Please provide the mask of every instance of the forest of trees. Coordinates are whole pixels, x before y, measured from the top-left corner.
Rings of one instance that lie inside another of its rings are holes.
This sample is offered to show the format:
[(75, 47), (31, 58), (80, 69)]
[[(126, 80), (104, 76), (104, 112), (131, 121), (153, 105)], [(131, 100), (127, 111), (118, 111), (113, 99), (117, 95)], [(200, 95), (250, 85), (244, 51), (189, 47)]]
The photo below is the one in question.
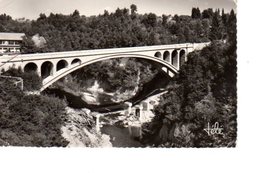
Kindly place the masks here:
[(0, 146), (35, 146), (42, 147), (61, 146), (65, 146), (69, 143), (61, 136), (61, 126), (65, 124), (66, 118), (66, 113), (65, 111), (66, 103), (60, 99), (48, 96), (38, 95), (27, 95), (17, 87), (14, 85), (13, 81), (1, 78), (0, 83)]
[[(81, 15), (76, 9), (71, 15), (55, 14), (51, 13), (48, 17), (44, 14), (40, 14), (37, 20), (32, 21), (23, 19), (14, 20), (9, 16), (5, 14), (0, 15), (0, 32), (23, 32), (27, 34), (22, 49), (24, 53), (81, 50), (101, 48), (126, 47), (137, 46), (167, 44), (190, 42), (205, 42), (211, 40), (222, 39), (226, 39), (228, 28), (227, 26), (230, 13), (220, 12), (220, 10), (206, 9), (200, 12), (199, 8), (192, 8), (191, 16), (187, 15), (166, 15), (158, 16), (154, 13), (142, 14), (138, 14), (138, 9), (136, 5), (131, 5), (130, 9), (125, 8), (121, 9), (118, 8), (115, 12), (110, 13), (106, 11), (101, 15), (88, 17)], [(232, 9), (231, 13), (235, 13)]]
[[(188, 60), (186, 64), (182, 66), (180, 72), (171, 85), (167, 94), (162, 96), (160, 103), (155, 110), (156, 117), (154, 118), (152, 123), (146, 124), (144, 126), (148, 132), (144, 138), (151, 140), (150, 142), (158, 146), (169, 147), (233, 147), (236, 145), (237, 127), (237, 114), (236, 75), (237, 68), (236, 65), (236, 15), (232, 12), (227, 20), (227, 36), (228, 40), (227, 43), (216, 41), (212, 41), (211, 45), (200, 51), (193, 52), (188, 55)], [(217, 121), (223, 129), (223, 134), (208, 135), (204, 129), (210, 124), (210, 128)]]

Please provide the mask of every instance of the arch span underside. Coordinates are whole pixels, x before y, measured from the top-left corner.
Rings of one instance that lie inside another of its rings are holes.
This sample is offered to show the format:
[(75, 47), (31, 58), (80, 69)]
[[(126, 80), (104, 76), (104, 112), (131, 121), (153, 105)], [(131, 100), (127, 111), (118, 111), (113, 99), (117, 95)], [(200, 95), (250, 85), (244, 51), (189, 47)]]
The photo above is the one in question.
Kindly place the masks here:
[[(63, 68), (58, 71), (57, 70), (54, 74), (47, 77), (43, 80), (43, 85), (41, 89), (41, 91), (42, 91), (55, 82), (69, 74), (81, 68), (94, 63), (101, 61), (118, 58), (138, 58), (150, 60), (154, 62), (156, 62), (160, 64), (167, 69), (167, 73), (169, 70), (169, 73), (174, 74), (178, 73), (178, 69), (171, 64), (169, 62), (162, 59), (150, 56), (145, 55), (129, 54), (122, 54), (118, 55), (113, 55), (96, 58), (83, 62), (79, 59), (77, 58), (73, 59), (78, 59), (77, 61), (73, 63), (73, 60), (72, 61), (70, 66), (66, 67)], [(165, 59), (170, 59), (170, 54), (168, 55), (169, 51), (167, 54), (167, 58)]]
[(161, 58), (162, 56), (161, 52), (157, 51), (159, 52), (156, 52), (154, 56), (157, 58)]
[(78, 63), (80, 64), (81, 62), (82, 61), (78, 58), (76, 58), (72, 60), (71, 65)]
[(37, 72), (38, 68), (37, 64), (33, 63), (34, 62), (31, 62), (27, 63), (24, 67), (24, 72)]
[(173, 66), (178, 67), (178, 52), (179, 51), (176, 50), (172, 51), (171, 58), (171, 62)]
[(179, 57), (180, 61), (180, 66), (181, 66), (185, 63), (186, 59), (186, 54), (185, 50), (182, 49), (182, 51), (181, 49), (179, 55), (180, 53)]
[(58, 71), (64, 68), (67, 68), (68, 66), (68, 62), (67, 61), (62, 59), (63, 60), (58, 61), (57, 65), (56, 66), (56, 71)]
[(163, 55), (163, 60), (171, 64), (170, 57), (170, 52), (169, 51), (165, 51)]
[(52, 62), (50, 61), (45, 61), (41, 66), (41, 77), (44, 79), (48, 77), (53, 75), (54, 74), (53, 71), (54, 73), (53, 69), (54, 71), (54, 66)]

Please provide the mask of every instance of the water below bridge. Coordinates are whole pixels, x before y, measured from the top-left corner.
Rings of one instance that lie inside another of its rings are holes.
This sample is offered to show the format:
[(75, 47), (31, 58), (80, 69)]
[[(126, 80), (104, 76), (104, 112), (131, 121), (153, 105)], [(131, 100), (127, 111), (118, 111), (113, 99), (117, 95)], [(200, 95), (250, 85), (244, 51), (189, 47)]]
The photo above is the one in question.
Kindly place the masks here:
[(146, 146), (137, 140), (139, 139), (134, 139), (129, 133), (129, 132), (128, 128), (118, 125), (104, 125), (101, 129), (101, 133), (102, 133), (106, 134), (110, 136), (110, 142), (111, 142), (113, 147), (144, 147)]
[[(81, 99), (81, 97), (63, 90), (53, 88), (51, 89), (47, 89), (45, 93), (57, 96), (61, 98), (66, 98), (67, 101), (70, 107), (78, 109), (82, 108), (86, 108), (91, 110), (91, 112), (108, 113), (126, 109), (126, 105), (123, 103), (114, 103), (102, 105), (92, 105), (88, 104)], [(120, 124), (110, 125), (108, 122), (101, 127), (101, 133), (106, 134), (110, 136), (110, 141), (114, 147), (145, 147), (145, 145), (141, 143), (138, 139), (132, 137), (129, 132), (129, 129)], [(165, 88), (169, 81), (168, 77), (163, 74), (159, 73), (153, 80), (146, 84), (144, 84), (142, 91), (132, 98), (127, 101), (135, 105), (148, 98), (164, 91), (160, 88)], [(108, 99), (107, 96), (104, 95), (104, 99)], [(106, 116), (108, 120), (111, 118)], [(115, 113), (113, 116), (117, 116)]]

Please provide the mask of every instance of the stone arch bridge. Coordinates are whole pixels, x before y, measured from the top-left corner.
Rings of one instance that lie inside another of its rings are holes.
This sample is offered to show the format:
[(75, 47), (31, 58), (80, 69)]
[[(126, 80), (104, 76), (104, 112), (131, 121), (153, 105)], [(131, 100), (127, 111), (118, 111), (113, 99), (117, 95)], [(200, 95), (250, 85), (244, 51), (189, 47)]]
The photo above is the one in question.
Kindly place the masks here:
[(116, 58), (128, 57), (146, 59), (154, 62), (160, 65), (161, 68), (172, 77), (179, 71), (181, 65), (187, 61), (187, 54), (195, 50), (199, 50), (206, 46), (210, 44), (209, 42), (205, 43), (192, 43), (178, 44), (166, 45), (152, 46), (134, 47), (122, 48), (100, 49), (91, 50), (75, 51), (60, 52), (46, 53), (24, 54), (20, 55), (4, 56), (0, 57), (0, 71), (7, 70), (12, 67), (15, 68), (20, 68), (24, 71), (34, 71), (38, 73), (38, 75), (42, 77), (43, 81), (41, 91), (42, 91), (55, 82), (70, 73), (87, 65), (101, 61)]

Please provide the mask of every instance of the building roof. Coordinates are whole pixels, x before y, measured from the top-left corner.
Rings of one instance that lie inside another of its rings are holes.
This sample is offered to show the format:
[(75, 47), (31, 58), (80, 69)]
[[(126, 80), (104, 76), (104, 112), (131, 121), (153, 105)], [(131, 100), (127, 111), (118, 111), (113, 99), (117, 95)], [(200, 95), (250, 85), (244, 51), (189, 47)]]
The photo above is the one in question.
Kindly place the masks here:
[(13, 40), (20, 41), (24, 38), (21, 38), (26, 35), (23, 33), (8, 33), (0, 32), (0, 40)]

